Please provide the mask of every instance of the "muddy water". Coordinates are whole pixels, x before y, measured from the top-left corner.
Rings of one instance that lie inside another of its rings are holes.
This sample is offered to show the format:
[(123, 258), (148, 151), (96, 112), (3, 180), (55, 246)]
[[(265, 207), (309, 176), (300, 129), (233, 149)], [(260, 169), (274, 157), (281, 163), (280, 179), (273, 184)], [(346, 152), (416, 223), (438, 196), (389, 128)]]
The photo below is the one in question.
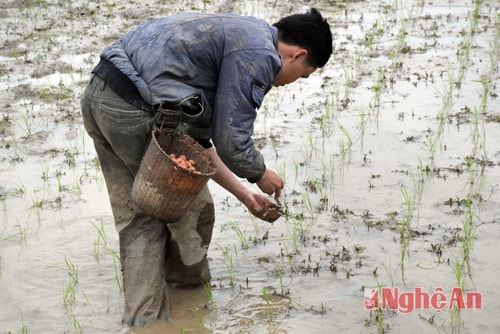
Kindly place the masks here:
[[(498, 99), (500, 39), (500, 1), (376, 1), (316, 2), (330, 20), (335, 37), (335, 53), (329, 65), (308, 79), (271, 92), (259, 114), (255, 137), (270, 166), (280, 172), (287, 181), (282, 201), (288, 215), (271, 225), (253, 219), (226, 191), (211, 183), (219, 216), (209, 254), (214, 285), (208, 290), (171, 291), (172, 323), (160, 323), (138, 333), (190, 332), (235, 333), (373, 333), (385, 331), (396, 333), (499, 333), (500, 296), (498, 245), (500, 237), (500, 145), (500, 104)], [(82, 129), (78, 99), (101, 49), (131, 27), (145, 19), (185, 10), (214, 12), (229, 11), (258, 16), (273, 21), (282, 15), (307, 9), (304, 4), (293, 2), (279, 3), (258, 1), (204, 2), (197, 4), (124, 1), (109, 2), (1, 1), (0, 102), (2, 107), (0, 125), (0, 200), (3, 217), (0, 226), (0, 333), (117, 333), (121, 331), (122, 296), (117, 253), (117, 239), (102, 177), (90, 140)], [(429, 303), (390, 304), (399, 309), (364, 310), (365, 292), (375, 288), (393, 293), (396, 288), (410, 298), (418, 287), (429, 296)], [(460, 306), (454, 287), (483, 296), (480, 304), (473, 300), (461, 311), (448, 308), (451, 299)]]

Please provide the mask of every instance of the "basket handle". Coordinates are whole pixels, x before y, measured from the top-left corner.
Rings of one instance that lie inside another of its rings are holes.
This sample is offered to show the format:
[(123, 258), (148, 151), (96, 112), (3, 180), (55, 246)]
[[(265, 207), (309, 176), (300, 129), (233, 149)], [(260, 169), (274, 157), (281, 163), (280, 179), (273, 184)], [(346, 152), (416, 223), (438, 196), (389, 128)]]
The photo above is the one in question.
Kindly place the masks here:
[(159, 127), (160, 131), (165, 128), (169, 129), (173, 129), (177, 128), (182, 118), (182, 112), (178, 110), (174, 110), (166, 108), (160, 106), (155, 114), (155, 118), (154, 120), (157, 127)]

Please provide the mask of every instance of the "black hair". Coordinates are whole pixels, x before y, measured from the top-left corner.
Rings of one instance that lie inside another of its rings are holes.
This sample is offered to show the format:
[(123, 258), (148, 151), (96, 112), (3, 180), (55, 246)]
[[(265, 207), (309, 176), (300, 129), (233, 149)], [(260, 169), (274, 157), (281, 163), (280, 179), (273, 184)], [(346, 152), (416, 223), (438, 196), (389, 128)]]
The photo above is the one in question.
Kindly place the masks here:
[(326, 63), (332, 53), (332, 36), (329, 24), (322, 16), (317, 9), (313, 8), (304, 14), (296, 14), (285, 17), (272, 25), (278, 28), (279, 35), (279, 39), (286, 44), (300, 46), (308, 51), (308, 55), (306, 58), (307, 65), (314, 67), (323, 67)]

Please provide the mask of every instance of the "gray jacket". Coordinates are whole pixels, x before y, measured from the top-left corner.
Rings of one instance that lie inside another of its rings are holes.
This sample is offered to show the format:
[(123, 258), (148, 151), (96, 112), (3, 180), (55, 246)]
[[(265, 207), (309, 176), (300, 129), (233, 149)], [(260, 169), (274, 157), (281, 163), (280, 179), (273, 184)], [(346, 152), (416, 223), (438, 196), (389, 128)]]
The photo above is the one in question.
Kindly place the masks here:
[(204, 111), (193, 117), (183, 117), (183, 121), (197, 136), (211, 139), (224, 163), (238, 176), (254, 182), (261, 178), (265, 170), (264, 159), (256, 149), (252, 137), (257, 109), (261, 106), (264, 96), (270, 89), (281, 67), (281, 60), (277, 52), (278, 38), (278, 29), (260, 19), (229, 14), (213, 14), (187, 13), (154, 20), (141, 25), (104, 50), (102, 56), (113, 64), (133, 81), (145, 101), (153, 105), (166, 102), (176, 104), (195, 96), (200, 96)]

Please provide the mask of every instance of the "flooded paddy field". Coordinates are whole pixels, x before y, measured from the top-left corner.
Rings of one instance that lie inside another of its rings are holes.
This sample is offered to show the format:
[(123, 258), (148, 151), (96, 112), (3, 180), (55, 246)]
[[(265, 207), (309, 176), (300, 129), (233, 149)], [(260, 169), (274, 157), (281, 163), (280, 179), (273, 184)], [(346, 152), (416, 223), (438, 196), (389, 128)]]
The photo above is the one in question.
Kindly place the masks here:
[(235, 198), (211, 182), (218, 219), (209, 253), (213, 284), (200, 290), (171, 290), (172, 323), (157, 323), (151, 328), (133, 332), (143, 333), (500, 333), (500, 261), (498, 257), (500, 234), (500, 104), (499, 100), (500, 0), (293, 1), (146, 1), (17, 1), (1, 0), (0, 5), (0, 215), (0, 333), (119, 333), (127, 330), (121, 326), (122, 299), (118, 241), (102, 176), (91, 141), (83, 129), (79, 104), (81, 93), (102, 49), (137, 24), (152, 18), (185, 11), (231, 12), (262, 17), (272, 23), (284, 15), (306, 11), (311, 6), (317, 7), (329, 20), (334, 37), (334, 55), (327, 65), (309, 78), (271, 91), (259, 112), (254, 137), (270, 168), (277, 170), (286, 181), (281, 201), (287, 214), (271, 225), (253, 218)]

